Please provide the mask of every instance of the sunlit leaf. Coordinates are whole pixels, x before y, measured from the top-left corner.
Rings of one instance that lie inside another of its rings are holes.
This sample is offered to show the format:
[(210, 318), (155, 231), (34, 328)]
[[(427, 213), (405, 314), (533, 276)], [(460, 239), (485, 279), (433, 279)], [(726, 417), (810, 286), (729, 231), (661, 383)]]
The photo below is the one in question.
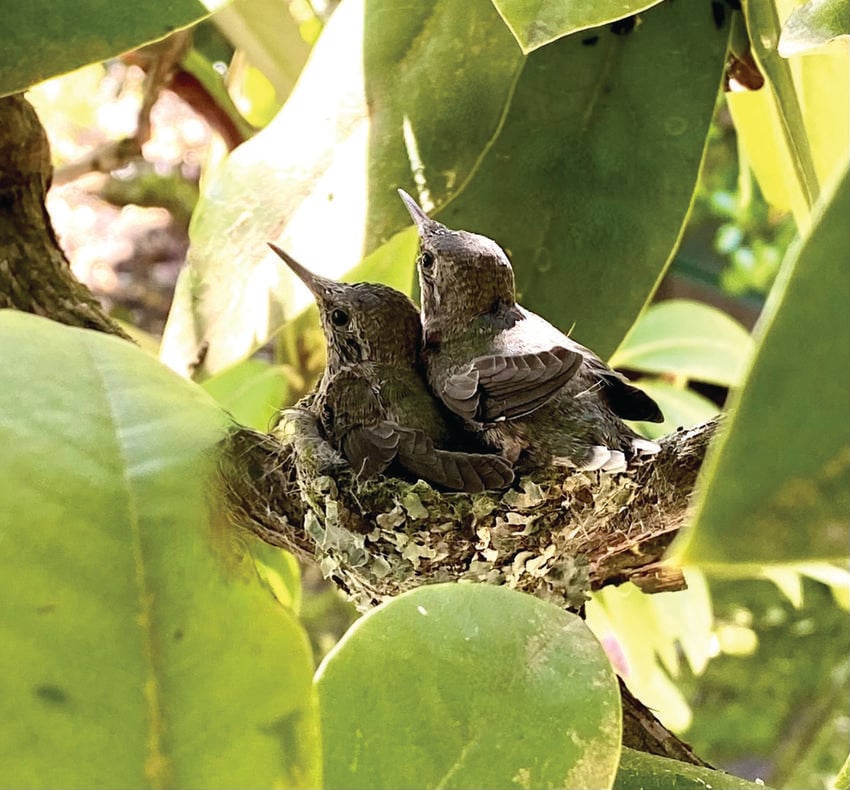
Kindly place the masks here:
[(796, 54), (806, 53), (825, 44), (838, 37), (850, 35), (850, 2), (846, 0), (810, 0), (794, 10), (784, 23), (778, 45), (778, 51), (780, 55), (787, 58)]
[(446, 584), (422, 587), (388, 602), (357, 621), (319, 668), (317, 680), (322, 712), (325, 787), (332, 788), (422, 788), (611, 787), (619, 760), (621, 720), (617, 682), (603, 650), (580, 618), (530, 596), (506, 588), (487, 585)]
[(110, 0), (89, 0), (83, 3), (58, 0), (47, 7), (37, 3), (8, 3), (3, 8), (4, 44), (0, 58), (0, 96), (23, 90), (41, 81), (91, 63), (104, 60), (166, 36), (203, 18), (227, 0), (153, 0), (143, 3), (117, 3)]
[[(840, 170), (848, 155), (847, 141), (850, 136), (850, 50), (838, 42), (815, 53), (787, 61), (796, 97), (805, 109), (802, 122), (817, 177), (821, 183), (826, 183)], [(759, 91), (734, 92), (725, 94), (735, 125), (737, 134), (767, 202), (779, 209), (793, 210), (799, 224), (806, 225), (809, 211), (785, 135), (775, 96), (767, 86)], [(790, 13), (794, 3), (782, 2), (779, 13)]]
[(0, 777), (8, 787), (316, 787), (319, 783), (317, 724), (311, 682), (312, 662), (308, 641), (300, 626), (259, 581), (255, 565), (228, 523), (222, 523), (211, 481), (216, 446), (229, 424), (223, 412), (201, 388), (180, 379), (144, 352), (125, 341), (13, 311), (0, 311), (0, 566), (4, 592), (0, 601)]
[(748, 331), (727, 314), (711, 306), (687, 300), (668, 300), (653, 304), (638, 320), (609, 362), (614, 367), (621, 367), (651, 373), (667, 373), (691, 379), (731, 386), (740, 385), (749, 363), (753, 348), (753, 342)]
[(242, 51), (252, 65), (258, 68), (271, 83), (281, 102), (290, 93), (310, 52), (310, 47), (300, 35), (297, 23), (290, 12), (288, 5), (277, 0), (241, 0), (227, 4), (215, 13), (212, 20), (232, 44)]
[(553, 2), (549, 0), (492, 0), (524, 52), (528, 53), (557, 39), (575, 32), (598, 26), (636, 14), (658, 3), (661, 0), (602, 0), (598, 2), (591, 0), (574, 0), (570, 2)]
[(250, 548), (261, 578), (279, 602), (290, 609), (296, 614), (300, 612), (302, 598), (300, 565), (295, 557), (290, 552), (273, 547), (261, 541), (252, 541)]
[(264, 432), (270, 429), (273, 418), (286, 403), (288, 390), (288, 378), (286, 369), (278, 365), (272, 365), (264, 361), (251, 359), (247, 360), (204, 381), (203, 386), (238, 423)]
[(678, 561), (688, 564), (746, 570), (767, 563), (842, 559), (848, 555), (848, 522), (850, 518), (850, 417), (846, 361), (850, 356), (850, 298), (846, 286), (846, 263), (850, 256), (850, 237), (847, 233), (847, 218), (850, 214), (850, 182), (846, 171), (818, 212), (813, 230), (789, 250), (758, 329), (759, 347), (753, 366), (732, 408), (732, 416), (703, 469), (695, 524), (673, 545)]
[(822, 583), (830, 588), (834, 599), (838, 606), (845, 610), (850, 610), (850, 572), (847, 568), (825, 563), (813, 563), (809, 564), (800, 564), (795, 567), (802, 574)]

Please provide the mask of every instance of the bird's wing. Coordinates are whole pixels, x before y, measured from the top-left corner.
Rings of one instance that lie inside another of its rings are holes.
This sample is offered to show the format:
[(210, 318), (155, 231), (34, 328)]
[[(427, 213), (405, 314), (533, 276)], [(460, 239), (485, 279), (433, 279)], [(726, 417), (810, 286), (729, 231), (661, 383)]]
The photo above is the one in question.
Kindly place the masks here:
[(442, 393), (444, 402), (454, 412), (470, 422), (490, 422), (502, 419), (514, 419), (529, 414), (550, 400), (576, 372), (584, 359), (581, 353), (559, 346), (547, 350), (517, 355), (487, 355), (473, 359), (467, 368), (451, 376), (444, 385)]
[(362, 480), (383, 472), (396, 456), (398, 438), (392, 424), (383, 419), (384, 413), (379, 396), (368, 380), (355, 369), (346, 368), (322, 380), (316, 404), (326, 434)]
[(397, 455), (399, 443), (399, 435), (394, 424), (386, 421), (382, 421), (374, 425), (352, 427), (343, 434), (341, 441), (341, 449), (359, 479), (367, 479), (383, 472)]
[(496, 454), (481, 454), (447, 451), (436, 448), (430, 438), (423, 431), (396, 426), (399, 442), (397, 455), (399, 463), (412, 473), (421, 478), (449, 489), (473, 493), (491, 489), (503, 489), (513, 481), (514, 473), (509, 463)]
[(602, 393), (612, 411), (622, 419), (655, 422), (663, 422), (664, 417), (657, 403), (648, 395), (638, 388), (630, 384), (626, 378), (610, 368), (589, 350), (585, 361), (602, 385)]

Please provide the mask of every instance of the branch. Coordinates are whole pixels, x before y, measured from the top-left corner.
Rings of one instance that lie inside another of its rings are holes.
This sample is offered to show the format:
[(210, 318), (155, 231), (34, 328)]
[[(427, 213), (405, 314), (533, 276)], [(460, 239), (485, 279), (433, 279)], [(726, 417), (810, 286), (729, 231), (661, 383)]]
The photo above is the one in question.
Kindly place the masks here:
[(0, 308), (12, 308), (41, 315), (69, 325), (94, 329), (125, 337), (125, 333), (104, 312), (92, 293), (74, 277), (54, 234), (44, 203), (52, 171), (47, 139), (35, 112), (22, 94), (0, 98)]

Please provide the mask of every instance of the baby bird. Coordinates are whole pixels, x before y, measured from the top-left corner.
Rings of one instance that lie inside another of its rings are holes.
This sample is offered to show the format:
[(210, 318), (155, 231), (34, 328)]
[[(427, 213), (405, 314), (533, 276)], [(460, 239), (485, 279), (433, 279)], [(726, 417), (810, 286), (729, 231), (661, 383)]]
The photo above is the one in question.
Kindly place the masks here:
[(464, 231), (455, 231), (430, 218), (407, 193), (398, 190), (419, 231), (420, 247), (417, 263), (420, 286), (425, 360), (428, 382), (439, 398), (490, 446), (515, 463), (521, 456), (534, 467), (554, 463), (585, 470), (622, 471), (633, 454), (658, 452), (660, 446), (639, 436), (621, 420), (663, 421), (658, 405), (589, 350), (516, 302), (514, 274), (505, 252), (490, 238)]
[(471, 492), (508, 487), (514, 477), (511, 465), (498, 455), (441, 449), (452, 445), (449, 425), (439, 403), (431, 396), (419, 367), (418, 353), (421, 346), (421, 326), (417, 308), (405, 295), (387, 286), (367, 283), (343, 284), (313, 274), (281, 249), (269, 244), (293, 272), (306, 284), (318, 303), (327, 347), (327, 366), (313, 403), (327, 440), (346, 457), (360, 479), (367, 479), (383, 472), (394, 463), (414, 475), (449, 489)]

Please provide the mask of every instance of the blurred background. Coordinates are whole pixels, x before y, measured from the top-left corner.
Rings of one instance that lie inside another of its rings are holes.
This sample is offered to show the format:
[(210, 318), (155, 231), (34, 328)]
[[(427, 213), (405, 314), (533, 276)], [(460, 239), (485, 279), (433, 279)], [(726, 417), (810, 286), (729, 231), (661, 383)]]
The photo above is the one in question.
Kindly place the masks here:
[[(74, 272), (144, 347), (158, 352), (189, 246), (196, 205), (230, 152), (265, 128), (282, 108), (336, 3), (304, 0), (238, 0), (194, 27), (141, 50), (41, 83), (27, 93), (49, 135), (55, 171), (47, 209)], [(847, 611), (850, 606), (846, 570), (778, 570), (753, 579), (726, 580), (690, 575), (688, 592), (645, 596), (629, 585), (597, 595), (588, 607), (588, 620), (635, 693), (707, 760), (742, 777), (759, 778), (776, 787), (826, 788), (846, 756), (850, 727), (848, 712)], [(669, 419), (650, 436), (701, 423), (716, 414), (745, 371), (752, 349), (751, 333), (797, 226), (790, 205), (766, 199), (736, 130), (725, 91), (719, 93), (695, 199), (677, 252), (648, 308), (611, 360), (658, 399)], [(264, 431), (274, 425), (277, 412), (309, 391), (322, 369), (322, 341), (312, 314), (301, 309), (287, 316), (286, 326), (248, 358), (203, 378), (202, 384), (241, 422)], [(309, 630), (317, 664), (357, 615), (314, 566), (302, 566), (301, 618)], [(677, 365), (673, 337), (719, 347), (703, 377)], [(405, 268), (392, 276), (413, 289), (409, 238)], [(668, 358), (646, 351), (657, 343), (672, 345)], [(322, 262), (304, 261), (320, 271)]]

